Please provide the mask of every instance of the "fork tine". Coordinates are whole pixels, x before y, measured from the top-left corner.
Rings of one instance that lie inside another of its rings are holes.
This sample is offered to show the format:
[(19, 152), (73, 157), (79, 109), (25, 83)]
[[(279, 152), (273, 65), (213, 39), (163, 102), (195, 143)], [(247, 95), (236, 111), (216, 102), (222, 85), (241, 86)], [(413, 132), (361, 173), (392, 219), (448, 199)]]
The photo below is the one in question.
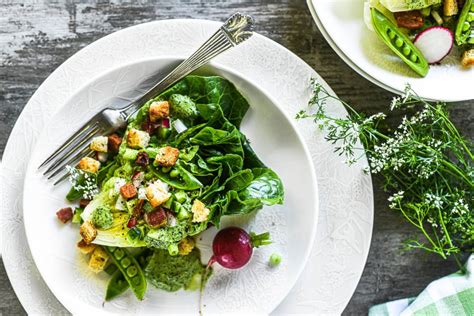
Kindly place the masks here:
[(69, 138), (53, 153), (44, 161), (39, 165), (38, 169), (39, 169), (47, 164), (57, 157), (60, 154), (71, 145), (78, 140), (79, 137), (84, 133), (97, 126), (97, 122), (95, 121), (95, 117), (93, 117), (78, 130)]
[(67, 159), (73, 155), (77, 153), (78, 150), (81, 150), (85, 148), (85, 146), (88, 146), (88, 142), (96, 135), (97, 135), (100, 130), (100, 128), (99, 127), (95, 127), (85, 135), (83, 135), (83, 139), (81, 140), (71, 148), (70, 148), (69, 152), (66, 153), (62, 156), (57, 159), (43, 174), (45, 176), (53, 171)]
[(58, 166), (57, 166), (56, 170), (47, 177), (48, 180), (54, 177), (60, 173), (67, 165), (74, 165), (79, 162), (80, 159), (91, 154), (94, 151), (90, 150), (87, 146), (78, 153), (67, 161), (63, 162)]
[(66, 172), (63, 176), (56, 181), (55, 181), (53, 185), (55, 186), (60, 183), (67, 179), (69, 176), (70, 175)]

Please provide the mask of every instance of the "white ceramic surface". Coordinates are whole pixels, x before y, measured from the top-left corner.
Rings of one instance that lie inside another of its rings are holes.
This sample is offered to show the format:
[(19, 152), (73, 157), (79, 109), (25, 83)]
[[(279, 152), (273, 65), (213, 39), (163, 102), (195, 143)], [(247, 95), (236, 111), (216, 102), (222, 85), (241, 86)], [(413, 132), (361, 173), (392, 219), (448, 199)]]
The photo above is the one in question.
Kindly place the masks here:
[[(271, 233), (273, 244), (256, 252), (249, 264), (237, 271), (225, 270), (216, 265), (203, 299), (204, 314), (241, 313), (269, 313), (283, 300), (298, 278), (303, 269), (313, 244), (318, 217), (317, 188), (313, 161), (303, 141), (296, 131), (294, 120), (286, 116), (279, 107), (254, 84), (237, 74), (216, 65), (199, 70), (201, 74), (221, 76), (230, 80), (249, 102), (250, 108), (242, 122), (241, 129), (248, 138), (259, 157), (281, 177), (285, 190), (285, 204), (266, 207), (254, 214), (223, 219), (225, 225), (243, 225), (250, 231)], [(102, 304), (108, 277), (104, 274), (97, 275), (88, 271), (86, 262), (75, 246), (79, 238), (77, 225), (61, 225), (55, 215), (55, 211), (69, 204), (64, 198), (71, 184), (65, 183), (56, 187), (52, 186), (37, 168), (50, 154), (92, 115), (107, 105), (103, 100), (124, 95), (134, 83), (142, 82), (151, 75), (159, 72), (168, 65), (176, 63), (175, 59), (160, 58), (142, 61), (119, 67), (94, 80), (69, 99), (64, 106), (44, 128), (31, 157), (25, 179), (23, 209), (26, 232), (33, 257), (42, 276), (56, 297), (74, 314), (88, 312), (95, 313), (131, 313), (149, 314), (158, 312), (165, 313), (195, 313), (199, 308), (199, 293), (183, 291), (176, 293), (169, 293), (155, 289), (150, 285), (144, 301), (137, 301), (131, 292), (109, 303)], [(210, 248), (216, 228), (201, 235), (198, 244), (203, 256), (203, 264), (211, 257)], [(268, 259), (273, 252), (281, 253), (283, 262), (276, 270), (268, 267)]]
[(333, 0), (329, 1), (307, 0), (308, 5), (318, 27), (331, 46), (346, 63), (362, 76), (383, 88), (396, 93), (402, 93), (407, 82), (423, 98), (450, 101), (457, 101), (474, 99), (474, 90), (472, 86), (474, 79), (474, 69), (464, 69), (459, 62), (460, 52), (455, 50), (439, 65), (431, 65), (428, 75), (423, 78), (418, 76), (396, 56), (389, 49), (378, 37), (375, 33), (371, 31), (365, 26), (363, 18), (363, 6), (364, 0)]
[[(50, 291), (41, 277), (34, 263), (26, 240), (23, 222), (22, 192), (25, 172), (32, 150), (43, 128), (68, 99), (94, 78), (119, 66), (147, 58), (165, 56), (169, 49), (176, 55), (187, 56), (218, 28), (219, 23), (199, 20), (167, 20), (138, 25), (112, 34), (97, 41), (78, 52), (59, 67), (41, 86), (32, 97), (17, 121), (3, 154), (2, 175), (3, 187), (0, 208), (2, 216), (3, 258), (6, 269), (15, 291), (28, 313), (56, 314), (64, 313), (65, 309)], [(323, 313), (336, 314), (342, 312), (353, 293), (363, 270), (369, 249), (373, 222), (373, 201), (371, 179), (362, 170), (367, 161), (348, 168), (339, 156), (333, 153), (333, 146), (324, 140), (324, 136), (311, 121), (298, 121), (297, 126), (310, 150), (316, 170), (319, 189), (320, 211), (316, 240), (307, 264), (302, 275), (290, 293), (273, 313), (278, 315)], [(255, 82), (281, 105), (291, 118), (306, 104), (310, 96), (309, 79), (314, 77), (331, 90), (311, 67), (283, 47), (258, 34), (235, 50), (230, 51), (216, 59), (216, 63), (235, 70)], [(336, 115), (345, 115), (345, 111), (339, 103), (331, 103), (329, 109)]]

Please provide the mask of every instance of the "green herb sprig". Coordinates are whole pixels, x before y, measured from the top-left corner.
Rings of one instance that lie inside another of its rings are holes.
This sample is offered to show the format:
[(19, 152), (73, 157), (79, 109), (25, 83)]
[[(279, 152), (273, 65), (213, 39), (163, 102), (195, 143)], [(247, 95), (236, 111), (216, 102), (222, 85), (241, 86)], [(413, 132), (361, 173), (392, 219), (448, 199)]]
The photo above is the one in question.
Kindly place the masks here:
[[(464, 138), (450, 120), (446, 102), (425, 102), (408, 85), (403, 96), (394, 98), (390, 107), (391, 111), (398, 110), (406, 113), (398, 126), (391, 126), (385, 121), (386, 115), (382, 113), (368, 116), (356, 111), (350, 105), (329, 93), (313, 78), (311, 84), (313, 95), (309, 101), (308, 108), (297, 113), (297, 119), (310, 118), (326, 133), (326, 139), (335, 145), (335, 151), (347, 158), (346, 162), (351, 165), (362, 157), (359, 139), (365, 150), (370, 165), (365, 171), (383, 177), (384, 189), (392, 195), (388, 198), (389, 208), (400, 212), (406, 220), (420, 231), (420, 235), (405, 241), (405, 249), (421, 249), (438, 254), (443, 258), (463, 252), (472, 252), (474, 248), (474, 165), (473, 144)], [(326, 103), (331, 99), (342, 103), (349, 113), (345, 118), (334, 117), (326, 112)]]

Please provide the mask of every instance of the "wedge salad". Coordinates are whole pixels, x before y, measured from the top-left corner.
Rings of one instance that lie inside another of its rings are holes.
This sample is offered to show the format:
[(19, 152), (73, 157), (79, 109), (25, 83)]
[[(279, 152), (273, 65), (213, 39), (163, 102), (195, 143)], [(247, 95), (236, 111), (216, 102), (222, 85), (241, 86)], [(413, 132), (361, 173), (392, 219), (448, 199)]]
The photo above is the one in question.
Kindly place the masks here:
[[(474, 66), (474, 0), (368, 0), (365, 2), (364, 19), (369, 29), (375, 31), (383, 42), (404, 62), (419, 75), (423, 77), (427, 75), (431, 64), (438, 64), (451, 53), (458, 55), (461, 65), (467, 68)], [(453, 46), (457, 48), (455, 52), (452, 52)]]
[[(238, 129), (249, 107), (248, 102), (228, 80), (217, 76), (188, 76), (155, 98), (149, 100), (129, 122), (125, 130), (111, 135), (105, 135), (94, 138), (90, 145), (93, 154), (80, 160), (77, 166), (69, 167), (71, 188), (66, 197), (70, 202), (80, 202), (77, 208), (66, 207), (57, 212), (58, 219), (64, 223), (70, 221), (78, 226), (81, 239), (76, 246), (88, 258), (89, 266), (95, 273), (104, 271), (111, 275), (106, 294), (106, 300), (113, 299), (130, 288), (138, 299), (143, 299), (148, 283), (168, 292), (182, 289), (199, 289), (207, 278), (194, 238), (211, 226), (219, 226), (221, 216), (246, 214), (259, 210), (265, 205), (283, 204), (284, 194), (281, 179), (257, 157), (245, 135)], [(258, 235), (251, 233), (247, 244), (257, 247), (268, 243), (268, 233)]]

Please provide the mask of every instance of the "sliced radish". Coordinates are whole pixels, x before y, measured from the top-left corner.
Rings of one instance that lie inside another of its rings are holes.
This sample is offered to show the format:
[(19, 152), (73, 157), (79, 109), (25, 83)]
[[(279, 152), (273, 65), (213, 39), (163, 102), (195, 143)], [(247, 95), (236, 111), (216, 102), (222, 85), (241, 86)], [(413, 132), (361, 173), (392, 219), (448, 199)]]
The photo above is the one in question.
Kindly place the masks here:
[(415, 37), (414, 44), (422, 53), (430, 65), (431, 64), (438, 63), (449, 54), (453, 46), (454, 38), (452, 32), (447, 28), (439, 26), (433, 26), (428, 28), (421, 32)]

